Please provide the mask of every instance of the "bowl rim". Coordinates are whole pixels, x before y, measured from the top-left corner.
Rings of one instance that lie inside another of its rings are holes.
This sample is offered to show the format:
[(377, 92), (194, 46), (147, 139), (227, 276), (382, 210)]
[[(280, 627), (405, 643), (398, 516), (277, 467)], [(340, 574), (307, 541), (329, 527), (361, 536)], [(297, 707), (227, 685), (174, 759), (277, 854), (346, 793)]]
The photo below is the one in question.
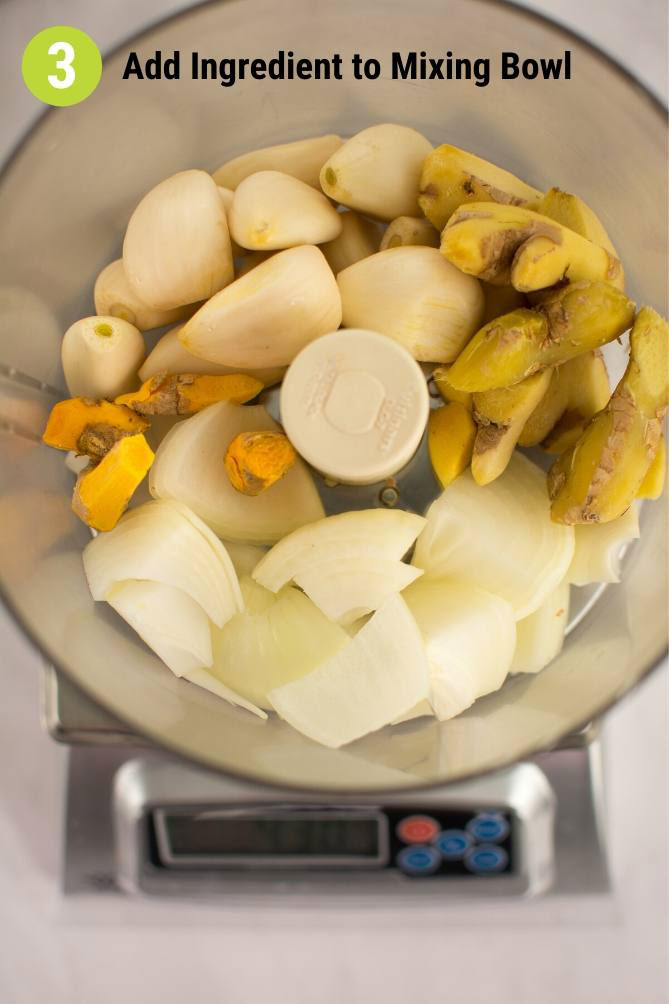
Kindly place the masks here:
[[(603, 703), (594, 714), (579, 721), (551, 743), (529, 746), (520, 752), (501, 759), (491, 766), (461, 773), (452, 778), (399, 786), (348, 788), (323, 787), (311, 784), (298, 785), (264, 778), (252, 772), (238, 771), (196, 756), (182, 743), (169, 741), (148, 729), (143, 730), (111, 708), (83, 682), (75, 678), (34, 634), (0, 581), (0, 599), (23, 635), (46, 664), (64, 676), (95, 704), (116, 720), (130, 728), (137, 737), (149, 739), (158, 750), (176, 756), (199, 769), (215, 776), (223, 775), (237, 782), (255, 787), (300, 795), (325, 794), (335, 800), (362, 796), (369, 797), (426, 792), (443, 787), (462, 784), (508, 768), (527, 759), (555, 750), (567, 736), (581, 733), (644, 683), (653, 672), (663, 666), (669, 653), (669, 641), (658, 658), (644, 665), (637, 679), (622, 692)], [(630, 70), (615, 58), (578, 32), (545, 14), (525, 7), (513, 0), (475, 0), (481, 4), (508, 8), (521, 16), (547, 26), (566, 39), (576, 41), (621, 78), (666, 121), (669, 112), (668, 106)], [(206, 8), (222, 5), (229, 0), (202, 0), (166, 17), (158, 17), (138, 32), (128, 36), (103, 53), (103, 62), (162, 27), (178, 21)], [(23, 148), (43, 126), (48, 118), (64, 110), (57, 107), (47, 107), (18, 135), (0, 166), (0, 187)]]

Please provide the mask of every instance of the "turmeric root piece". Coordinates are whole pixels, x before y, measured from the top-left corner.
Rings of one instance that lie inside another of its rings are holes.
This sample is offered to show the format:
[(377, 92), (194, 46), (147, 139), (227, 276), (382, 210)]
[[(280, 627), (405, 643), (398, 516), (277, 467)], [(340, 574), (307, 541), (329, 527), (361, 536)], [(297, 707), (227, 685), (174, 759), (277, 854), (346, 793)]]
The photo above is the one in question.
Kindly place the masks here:
[(490, 322), (478, 331), (462, 351), (449, 370), (449, 380), (458, 390), (481, 391), (511, 386), (542, 369), (563, 363), (589, 350), (597, 348), (621, 335), (631, 325), (634, 315), (634, 303), (608, 283), (600, 280), (574, 283), (560, 289), (544, 302), (533, 309), (519, 309)]
[(384, 233), (379, 246), (380, 251), (390, 248), (409, 245), (414, 246), (427, 246), (439, 248), (440, 244), (440, 236), (438, 231), (425, 219), (407, 216), (400, 216), (389, 223)]
[(637, 492), (636, 498), (654, 500), (659, 498), (662, 493), (664, 486), (666, 474), (666, 445), (664, 436), (662, 436), (654, 458)]
[(536, 208), (537, 212), (554, 220), (595, 244), (607, 250), (613, 257), (620, 258), (603, 225), (593, 210), (579, 197), (562, 191), (558, 187), (553, 187), (546, 192)]
[(458, 390), (452, 386), (448, 377), (450, 366), (444, 365), (436, 368), (432, 373), (432, 377), (441, 396), (446, 404), (450, 402), (457, 402), (464, 406), (469, 412), (473, 409), (472, 393)]
[(428, 451), (435, 474), (443, 489), (468, 467), (471, 461), (476, 433), (476, 426), (470, 411), (458, 401), (450, 401), (443, 407), (430, 412), (428, 424)]
[(134, 492), (149, 470), (155, 456), (142, 434), (125, 436), (116, 443), (96, 466), (81, 473), (75, 486), (72, 502), (72, 508), (76, 515), (93, 528), (100, 531), (109, 531), (114, 527), (125, 511)]
[(484, 485), (496, 479), (506, 468), (526, 421), (548, 389), (552, 375), (550, 370), (544, 370), (531, 376), (511, 387), (473, 394), (474, 416), (477, 427), (472, 459), (472, 474), (477, 484)]
[(99, 460), (121, 437), (141, 433), (149, 427), (149, 422), (124, 406), (106, 401), (76, 397), (57, 403), (50, 413), (42, 439), (46, 445), (65, 451), (74, 451)]
[(171, 374), (159, 373), (142, 384), (138, 391), (123, 395), (116, 399), (116, 403), (126, 405), (141, 415), (179, 415), (194, 414), (213, 404), (225, 401), (235, 404), (242, 404), (254, 398), (263, 389), (263, 384), (255, 378), (245, 374), (206, 375), (198, 374)]
[(297, 455), (291, 443), (284, 434), (273, 431), (242, 432), (232, 440), (227, 449), (224, 461), (229, 480), (236, 490), (246, 495), (255, 496), (266, 490), (282, 478), (295, 463)]
[(466, 205), (455, 211), (442, 232), (440, 252), (460, 270), (496, 285), (512, 285), (522, 293), (552, 287), (565, 279), (572, 283), (584, 280), (603, 280), (623, 289), (624, 279), (621, 262), (607, 251), (548, 217), (522, 207), (480, 202)]
[(606, 405), (610, 395), (608, 376), (603, 358), (599, 352), (591, 350), (555, 368), (547, 391), (525, 424), (518, 441), (521, 446), (535, 446), (543, 442), (551, 433), (565, 414), (569, 413), (570, 425), (574, 428), (574, 420), (578, 420), (582, 428), (589, 419)]
[(548, 489), (552, 501), (551, 514), (554, 521), (569, 524), (611, 521), (624, 513), (636, 496), (659, 448), (662, 434), (662, 421), (669, 399), (669, 325), (653, 310), (645, 306), (638, 314), (630, 335), (630, 357), (626, 371), (606, 407), (593, 417), (573, 447), (561, 455), (548, 473)]
[(425, 160), (420, 182), (419, 204), (424, 214), (438, 230), (442, 230), (454, 211), (464, 203), (496, 203), (534, 208), (542, 197), (542, 193), (528, 185), (509, 172), (481, 158), (451, 145), (443, 144), (431, 152)]

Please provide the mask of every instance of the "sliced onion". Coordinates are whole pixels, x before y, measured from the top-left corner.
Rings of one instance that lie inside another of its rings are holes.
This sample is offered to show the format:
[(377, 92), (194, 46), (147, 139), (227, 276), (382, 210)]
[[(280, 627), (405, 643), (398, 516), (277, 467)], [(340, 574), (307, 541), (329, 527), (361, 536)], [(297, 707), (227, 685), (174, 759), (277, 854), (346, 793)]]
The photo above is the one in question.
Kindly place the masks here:
[(308, 675), (271, 691), (269, 697), (272, 705), (282, 718), (303, 734), (326, 746), (337, 748), (396, 720), (428, 696), (428, 664), (424, 645), (415, 621), (401, 596), (395, 596), (386, 602), (339, 652)]
[(568, 621), (570, 592), (569, 582), (565, 579), (530, 616), (517, 622), (517, 644), (510, 672), (514, 674), (523, 673), (536, 674), (546, 667), (561, 651)]
[(210, 672), (206, 669), (196, 669), (185, 677), (190, 682), (210, 692), (236, 706), (244, 708), (262, 719), (266, 720), (268, 716), (264, 711), (222, 683)]
[(200, 605), (214, 623), (221, 626), (242, 608), (241, 596), (233, 567), (222, 545), (216, 540), (216, 549), (198, 526), (194, 514), (185, 515), (185, 507), (169, 502), (152, 501), (127, 513), (112, 531), (100, 534), (85, 547), (83, 554), (84, 567), (93, 599), (102, 600), (116, 583), (129, 579), (144, 579), (181, 589)]
[(302, 525), (318, 519), (323, 515), (323, 508), (312, 478), (305, 465), (298, 459), (285, 477), (266, 491), (254, 497), (244, 495), (232, 487), (224, 467), (224, 456), (228, 445), (238, 433), (279, 429), (262, 406), (238, 406), (223, 402), (206, 409), (174, 427), (160, 446), (150, 473), (149, 486), (153, 497), (179, 499), (187, 505), (222, 538), (269, 545)]
[(407, 552), (426, 523), (422, 517), (401, 510), (369, 509), (339, 514), (305, 525), (279, 541), (259, 563), (253, 574), (256, 581), (275, 592), (288, 582), (317, 566), (334, 559), (365, 558), (400, 560)]
[(224, 540), (223, 542), (226, 550), (231, 560), (239, 579), (243, 576), (250, 576), (253, 571), (261, 559), (267, 553), (267, 549), (259, 546), (238, 541)]
[(391, 596), (400, 592), (422, 574), (421, 570), (399, 561), (366, 556), (346, 558), (333, 558), (315, 563), (295, 576), (294, 580), (327, 617), (343, 625), (351, 624), (360, 617), (377, 609)]
[(634, 502), (625, 513), (617, 519), (607, 523), (576, 525), (575, 530), (575, 552), (567, 575), (568, 581), (577, 586), (581, 586), (596, 582), (618, 582), (620, 578), (620, 560), (628, 544), (634, 539), (639, 538), (640, 533), (637, 508)]
[(428, 510), (426, 527), (417, 540), (413, 562), (430, 576), (448, 578), (480, 587), (505, 599), (511, 604), (516, 620), (525, 617), (537, 609), (564, 578), (574, 553), (574, 528), (552, 522), (544, 472), (517, 452), (502, 475), (486, 486), (477, 486), (469, 470), (454, 480)]
[(106, 601), (139, 635), (142, 639), (177, 676), (184, 676), (202, 667), (212, 666), (213, 659), (210, 626), (208, 618), (201, 606), (182, 590), (161, 582), (126, 580), (115, 584), (105, 595)]
[(440, 721), (453, 717), (467, 708), (478, 698), (500, 688), (511, 666), (516, 639), (516, 629), (511, 605), (504, 600), (476, 586), (445, 580), (424, 578), (408, 588), (403, 595), (417, 623), (425, 642), (430, 670), (430, 703)]
[(328, 620), (305, 595), (293, 587), (286, 587), (276, 595), (266, 590), (249, 578), (243, 578), (241, 584), (247, 610), (230, 620), (223, 629), (213, 631), (214, 664), (212, 670), (217, 679), (262, 707), (271, 708), (268, 696), (270, 690), (303, 676), (331, 657), (350, 640), (342, 628)]

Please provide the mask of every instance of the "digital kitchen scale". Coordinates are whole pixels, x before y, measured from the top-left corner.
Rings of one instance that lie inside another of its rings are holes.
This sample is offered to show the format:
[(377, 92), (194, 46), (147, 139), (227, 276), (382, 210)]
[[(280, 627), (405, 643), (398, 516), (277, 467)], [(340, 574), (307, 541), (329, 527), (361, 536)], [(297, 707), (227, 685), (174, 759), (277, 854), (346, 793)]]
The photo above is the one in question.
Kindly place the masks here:
[(607, 893), (609, 887), (601, 801), (600, 743), (594, 727), (570, 737), (556, 750), (466, 783), (391, 795), (326, 797), (241, 783), (189, 765), (145, 743), (95, 705), (55, 670), (44, 672), (43, 719), (52, 737), (69, 745), (65, 832), (64, 885), (65, 893), (110, 892), (186, 897), (285, 896), (307, 892), (322, 897), (376, 897), (400, 894), (417, 899)]

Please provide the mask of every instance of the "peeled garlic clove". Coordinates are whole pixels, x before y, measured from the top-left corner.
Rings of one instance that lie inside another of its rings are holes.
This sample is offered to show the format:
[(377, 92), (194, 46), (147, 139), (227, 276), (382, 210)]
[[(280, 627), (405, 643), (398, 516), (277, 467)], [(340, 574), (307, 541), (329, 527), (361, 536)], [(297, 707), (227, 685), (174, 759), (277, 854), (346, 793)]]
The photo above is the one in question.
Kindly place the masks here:
[(123, 247), (123, 264), (128, 281), (135, 294), (147, 305), (157, 309), (167, 310), (209, 298), (233, 280), (233, 262), (225, 208), (216, 184), (205, 171), (187, 170), (169, 177), (146, 194), (133, 212), (127, 229)]
[[(219, 194), (225, 210), (229, 230), (229, 216), (234, 196), (234, 190), (219, 185), (218, 189)], [(233, 258), (237, 258), (244, 253), (244, 249), (239, 246), (231, 237), (231, 249)]]
[(158, 310), (144, 304), (135, 294), (126, 277), (122, 259), (118, 259), (105, 267), (96, 279), (94, 290), (95, 309), (97, 314), (118, 317), (131, 323), (141, 332), (173, 324), (189, 316), (197, 310), (198, 304), (188, 304), (169, 310)]
[(337, 278), (342, 300), (343, 322), (346, 327), (371, 329), (387, 335), (402, 344), (418, 361), (451, 362), (479, 326), (483, 310), (483, 296), (479, 282), (448, 263), (436, 248), (409, 246), (385, 250), (362, 260), (339, 273)]
[(393, 124), (381, 124), (363, 130), (342, 145), (324, 164), (320, 174), (321, 187), (325, 193), (336, 201), (382, 220), (390, 221), (399, 216), (421, 216), (418, 200), (419, 184), (424, 161), (433, 148), (426, 138), (411, 128)]
[(404, 246), (427, 246), (439, 248), (440, 244), (440, 234), (431, 223), (423, 218), (419, 218), (407, 216), (400, 216), (391, 222), (386, 229), (380, 244), (380, 251), (388, 248)]
[(300, 180), (277, 171), (261, 171), (246, 178), (236, 189), (229, 217), (230, 228), (234, 240), (243, 247), (253, 250), (273, 250), (293, 247), (303, 244), (316, 244), (335, 239), (341, 232), (341, 218), (324, 195)]
[(321, 249), (335, 275), (344, 269), (358, 261), (375, 253), (379, 250), (379, 229), (378, 225), (353, 211), (347, 211), (340, 214), (342, 228), (340, 234), (333, 240), (323, 244)]
[(183, 326), (179, 325), (166, 333), (156, 344), (154, 348), (149, 354), (138, 372), (139, 379), (144, 382), (159, 373), (172, 374), (198, 374), (221, 375), (243, 372), (260, 380), (266, 388), (282, 379), (285, 370), (281, 367), (253, 370), (242, 370), (238, 367), (232, 367), (210, 362), (188, 352), (179, 340), (178, 334)]
[(210, 361), (244, 369), (287, 365), (304, 346), (319, 336), (337, 329), (341, 321), (341, 300), (336, 281), (322, 253), (314, 245), (305, 245), (277, 253), (210, 299), (179, 332), (179, 340), (188, 351)]
[(61, 348), (61, 356), (64, 374), (71, 396), (95, 399), (102, 398), (113, 398), (132, 389), (137, 383), (136, 373), (145, 356), (145, 343), (138, 329), (127, 321), (111, 316), (93, 316), (76, 321), (65, 333)]
[(240, 278), (271, 257), (277, 252), (271, 251), (249, 251), (246, 249), (241, 249), (242, 254), (240, 263), (236, 270), (235, 278)]
[(516, 648), (510, 670), (511, 674), (526, 673), (536, 674), (546, 667), (562, 650), (568, 620), (570, 593), (569, 580), (565, 579), (546, 599), (538, 609), (529, 616), (516, 622)]
[(212, 174), (217, 185), (235, 189), (248, 175), (267, 170), (282, 171), (320, 190), (319, 174), (324, 163), (342, 144), (342, 140), (338, 135), (328, 134), (255, 150), (241, 155), (227, 162)]

